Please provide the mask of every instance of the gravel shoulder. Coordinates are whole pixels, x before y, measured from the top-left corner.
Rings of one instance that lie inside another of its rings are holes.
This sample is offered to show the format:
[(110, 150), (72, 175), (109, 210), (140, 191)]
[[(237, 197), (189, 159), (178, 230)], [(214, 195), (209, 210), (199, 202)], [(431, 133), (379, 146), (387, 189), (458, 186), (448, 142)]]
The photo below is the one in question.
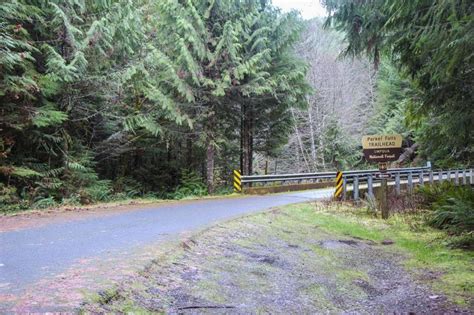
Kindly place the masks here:
[(398, 240), (381, 240), (378, 234), (365, 238), (347, 230), (331, 227), (326, 214), (318, 213), (318, 204), (304, 204), (277, 208), (267, 212), (249, 216), (211, 227), (182, 243), (180, 247), (158, 257), (144, 270), (113, 288), (94, 295), (81, 307), (84, 312), (100, 312), (191, 313), (361, 313), (418, 313), (441, 314), (462, 312), (469, 313), (472, 308), (472, 288), (459, 293), (463, 298), (461, 306), (453, 303), (453, 299), (445, 294), (443, 289), (435, 284), (443, 281), (441, 271), (412, 266), (413, 254), (397, 245)]

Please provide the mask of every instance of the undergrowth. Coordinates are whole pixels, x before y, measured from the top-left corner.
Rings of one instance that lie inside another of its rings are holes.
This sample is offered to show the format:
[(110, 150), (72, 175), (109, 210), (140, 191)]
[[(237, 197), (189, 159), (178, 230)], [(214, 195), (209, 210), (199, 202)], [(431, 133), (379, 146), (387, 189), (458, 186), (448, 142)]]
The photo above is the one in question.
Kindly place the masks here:
[(448, 182), (438, 184), (428, 185), (418, 188), (418, 192), (424, 199), (424, 203), (429, 210), (426, 221), (429, 225), (438, 229), (445, 230), (449, 236), (449, 240), (452, 246), (474, 249), (474, 190), (469, 186), (458, 186)]

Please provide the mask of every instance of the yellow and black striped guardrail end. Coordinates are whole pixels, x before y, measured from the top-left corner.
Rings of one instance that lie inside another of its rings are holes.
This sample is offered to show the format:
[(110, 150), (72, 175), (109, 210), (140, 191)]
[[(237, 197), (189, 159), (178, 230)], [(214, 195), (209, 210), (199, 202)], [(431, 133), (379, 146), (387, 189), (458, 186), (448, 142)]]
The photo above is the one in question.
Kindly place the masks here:
[(336, 187), (334, 195), (335, 199), (341, 199), (343, 190), (343, 173), (339, 171), (336, 174)]
[(241, 173), (239, 172), (241, 171), (235, 170), (233, 172), (233, 183), (234, 191), (240, 193), (242, 192)]

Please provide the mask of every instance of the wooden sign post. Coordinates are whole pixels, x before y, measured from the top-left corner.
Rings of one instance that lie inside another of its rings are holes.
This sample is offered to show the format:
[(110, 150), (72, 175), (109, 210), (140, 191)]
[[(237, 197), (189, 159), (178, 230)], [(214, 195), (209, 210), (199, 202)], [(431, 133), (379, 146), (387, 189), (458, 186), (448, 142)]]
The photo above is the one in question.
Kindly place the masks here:
[(402, 138), (401, 135), (395, 134), (390, 135), (371, 135), (363, 136), (362, 143), (364, 156), (367, 161), (373, 163), (378, 163), (380, 173), (376, 174), (375, 177), (381, 179), (381, 188), (379, 204), (383, 219), (387, 219), (389, 216), (389, 209), (387, 197), (388, 193), (387, 179), (391, 176), (387, 173), (388, 167), (388, 162), (397, 160), (401, 153)]

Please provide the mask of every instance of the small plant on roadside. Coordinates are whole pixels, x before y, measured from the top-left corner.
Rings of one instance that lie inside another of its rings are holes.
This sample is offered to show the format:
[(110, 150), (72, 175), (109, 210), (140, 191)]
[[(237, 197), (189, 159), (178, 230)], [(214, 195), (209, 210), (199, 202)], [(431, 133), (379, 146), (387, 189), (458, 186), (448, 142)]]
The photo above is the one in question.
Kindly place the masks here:
[(67, 198), (63, 198), (61, 202), (62, 205), (69, 206), (79, 206), (81, 203), (81, 198), (79, 194), (72, 194)]
[(435, 227), (442, 229), (446, 229), (456, 234), (464, 232), (470, 232), (474, 231), (474, 191), (469, 187), (460, 187), (444, 195), (440, 196), (440, 198), (432, 204), (433, 212), (430, 224)]
[(366, 192), (364, 201), (363, 201), (365, 209), (366, 209), (368, 214), (373, 216), (377, 216), (379, 206), (377, 200), (375, 196), (367, 193)]
[(33, 208), (40, 209), (53, 208), (51, 207), (57, 206), (57, 203), (54, 199), (54, 198), (50, 196), (51, 197), (41, 197), (36, 200), (33, 204)]
[(28, 200), (22, 199), (17, 193), (17, 188), (13, 186), (4, 185), (3, 183), (0, 183), (0, 212), (10, 212), (27, 209), (29, 206)]
[(223, 185), (225, 186), (221, 186), (217, 187), (214, 193), (216, 195), (228, 195), (233, 193), (234, 191), (233, 187), (232, 187), (229, 185)]
[(432, 210), (427, 216), (427, 223), (436, 228), (445, 230), (451, 235), (447, 241), (453, 247), (474, 248), (474, 190), (469, 186), (457, 186), (449, 182), (445, 182), (440, 184), (426, 186), (419, 189), (418, 192), (423, 198), (427, 207)]
[(108, 201), (112, 190), (111, 185), (111, 181), (109, 180), (98, 180), (88, 187), (87, 186), (84, 190), (85, 194), (94, 202), (101, 201)]
[(193, 171), (183, 171), (181, 175), (181, 182), (173, 193), (169, 194), (172, 199), (183, 199), (189, 197), (198, 196), (202, 196), (207, 195), (207, 189), (203, 182), (202, 178)]

